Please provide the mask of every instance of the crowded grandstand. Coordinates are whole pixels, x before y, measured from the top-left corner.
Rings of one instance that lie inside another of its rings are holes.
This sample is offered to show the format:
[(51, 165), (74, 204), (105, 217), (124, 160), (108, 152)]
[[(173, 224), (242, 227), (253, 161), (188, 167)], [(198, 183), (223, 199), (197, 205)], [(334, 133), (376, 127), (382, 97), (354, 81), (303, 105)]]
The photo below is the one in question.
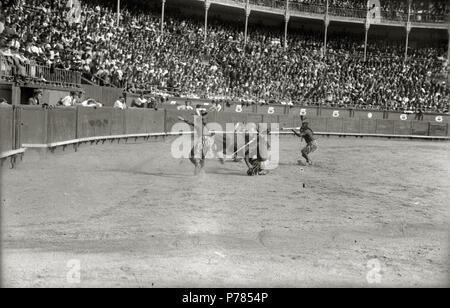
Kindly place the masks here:
[[(185, 15), (176, 10), (166, 12), (163, 33), (161, 27), (161, 12), (154, 6), (143, 6), (137, 1), (122, 1), (119, 22), (115, 1), (17, 0), (0, 2), (0, 78), (12, 82), (47, 81), (58, 73), (70, 79), (69, 84), (77, 86), (82, 82), (104, 86), (123, 88), (126, 92), (167, 93), (176, 96), (271, 104), (280, 102), (298, 105), (414, 112), (418, 110), (425, 112), (448, 113), (450, 104), (447, 46), (446, 41), (436, 40), (409, 47), (406, 58), (404, 40), (387, 40), (382, 37), (372, 37), (364, 48), (363, 34), (341, 31), (329, 35), (325, 53), (322, 33), (303, 29), (291, 30), (284, 43), (280, 28), (251, 25), (247, 39), (243, 25), (211, 18), (205, 31), (203, 19)], [(449, 3), (443, 0), (413, 1), (397, 0), (393, 1), (381, 1), (381, 15), (383, 20), (406, 21), (405, 13), (413, 21), (420, 22), (443, 23), (448, 21)], [(323, 0), (285, 1), (251, 0), (252, 5), (320, 13), (326, 10), (332, 15), (355, 14), (354, 17), (365, 16), (367, 7), (366, 0)], [(246, 0), (231, 1), (245, 6)]]

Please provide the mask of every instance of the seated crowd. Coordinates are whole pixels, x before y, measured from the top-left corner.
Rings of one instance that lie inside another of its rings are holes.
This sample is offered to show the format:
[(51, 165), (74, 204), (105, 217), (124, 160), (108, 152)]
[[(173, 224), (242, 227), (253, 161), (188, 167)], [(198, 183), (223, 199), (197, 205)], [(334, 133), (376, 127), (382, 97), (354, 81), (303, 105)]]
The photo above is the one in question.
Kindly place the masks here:
[[(445, 17), (449, 15), (450, 5), (447, 0), (413, 0), (411, 6), (411, 14), (415, 17), (414, 21), (439, 22), (445, 22)], [(362, 17), (363, 15), (357, 13), (353, 10), (361, 10), (363, 11), (367, 9), (367, 0), (329, 0), (329, 10), (330, 14), (342, 13), (346, 16)], [(380, 0), (381, 14), (383, 18), (397, 20), (399, 16), (405, 16), (408, 12), (408, 0)], [(291, 4), (291, 10), (302, 10), (319, 13), (323, 13), (327, 0), (289, 0)], [(286, 0), (250, 0), (251, 4), (266, 6), (277, 8), (285, 8)], [(247, 0), (233, 0), (245, 3)]]
[[(245, 47), (243, 28), (212, 20), (208, 26), (208, 41), (204, 44), (203, 22), (185, 17), (171, 16), (165, 18), (165, 34), (161, 37), (159, 12), (150, 12), (134, 7), (123, 7), (120, 26), (116, 26), (116, 13), (110, 2), (98, 0), (81, 2), (81, 10), (70, 13), (65, 0), (19, 0), (17, 6), (4, 8), (0, 16), (3, 26), (0, 42), (0, 55), (12, 55), (25, 61), (33, 61), (54, 67), (78, 71), (87, 79), (97, 83), (125, 88), (130, 92), (137, 92), (142, 90), (165, 91), (188, 97), (206, 97), (218, 100), (240, 100), (269, 103), (276, 102), (289, 102), (306, 105), (322, 105), (346, 108), (413, 111), (419, 109), (429, 112), (448, 112), (450, 91), (445, 83), (446, 75), (445, 46), (410, 50), (408, 62), (403, 63), (404, 45), (371, 40), (368, 46), (368, 60), (364, 63), (362, 55), (362, 39), (342, 34), (330, 34), (326, 58), (322, 53), (323, 38), (315, 33), (290, 33), (286, 50), (279, 44), (282, 34), (269, 29), (250, 28), (248, 42)], [(362, 1), (339, 0), (335, 3), (350, 3)]]

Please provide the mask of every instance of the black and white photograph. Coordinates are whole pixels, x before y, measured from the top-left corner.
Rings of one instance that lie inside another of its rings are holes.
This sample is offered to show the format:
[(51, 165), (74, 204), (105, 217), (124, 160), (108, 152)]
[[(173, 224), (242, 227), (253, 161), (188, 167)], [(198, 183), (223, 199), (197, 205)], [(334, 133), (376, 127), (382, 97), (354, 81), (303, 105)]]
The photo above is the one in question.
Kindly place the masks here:
[(278, 302), (274, 289), (327, 288), (450, 288), (450, 0), (0, 0), (0, 287), (5, 288), (115, 288), (178, 289), (168, 300), (180, 305), (263, 304)]

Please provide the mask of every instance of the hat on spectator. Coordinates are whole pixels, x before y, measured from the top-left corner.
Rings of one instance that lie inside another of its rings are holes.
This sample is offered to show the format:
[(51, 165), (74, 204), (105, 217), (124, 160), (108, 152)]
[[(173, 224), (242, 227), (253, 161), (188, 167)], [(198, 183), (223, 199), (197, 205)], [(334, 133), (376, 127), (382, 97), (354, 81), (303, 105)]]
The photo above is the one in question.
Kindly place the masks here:
[(43, 94), (43, 90), (41, 89), (34, 89), (33, 92), (34, 95), (39, 94)]

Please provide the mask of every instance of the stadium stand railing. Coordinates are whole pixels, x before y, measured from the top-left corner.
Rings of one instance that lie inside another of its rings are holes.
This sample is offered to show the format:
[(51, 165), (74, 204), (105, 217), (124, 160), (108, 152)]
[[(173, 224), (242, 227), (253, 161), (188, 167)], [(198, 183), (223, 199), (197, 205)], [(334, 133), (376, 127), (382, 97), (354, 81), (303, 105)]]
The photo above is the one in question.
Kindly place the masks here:
[[(289, 1), (289, 11), (293, 12), (319, 14), (322, 15), (326, 13), (326, 5), (322, 4), (307, 4), (293, 1)], [(367, 11), (364, 9), (354, 9), (334, 6), (330, 4), (329, 9), (329, 14), (332, 16), (345, 17), (361, 19), (365, 19), (367, 15)], [(438, 23), (440, 24), (448, 22), (448, 17), (444, 14), (440, 15), (425, 13), (412, 12), (410, 16), (410, 21), (416, 23)], [(407, 12), (381, 10), (381, 21), (389, 24), (407, 22)], [(250, 0), (249, 5), (277, 9), (286, 9), (286, 0)], [(246, 0), (226, 0), (226, 2), (233, 2), (240, 6), (246, 3)], [(219, 3), (223, 1), (220, 0), (214, 0)]]
[(291, 2), (289, 7), (291, 11), (305, 12), (309, 13), (318, 14), (325, 14), (326, 9), (324, 6), (316, 5), (311, 5), (295, 2)]
[[(32, 81), (43, 83), (52, 84), (60, 86), (71, 87), (78, 87), (81, 83), (81, 73), (76, 71), (66, 70), (48, 67), (49, 66), (38, 65), (33, 63), (22, 65), (25, 69), (25, 76), (22, 77), (28, 78)], [(11, 80), (15, 78), (18, 73), (17, 73), (15, 68), (7, 58), (3, 56), (0, 56), (0, 79)]]
[(286, 1), (284, 0), (250, 0), (249, 3), (253, 5), (263, 6), (275, 8), (285, 8)]
[(5, 57), (0, 56), (0, 79), (7, 80), (8, 80), (13, 77), (12, 71), (12, 67), (8, 64), (8, 62)]
[[(329, 14), (333, 16), (349, 17), (362, 19), (366, 18), (367, 13), (366, 10), (357, 9), (353, 9), (336, 7), (330, 7), (329, 10)], [(323, 10), (325, 13), (325, 9), (323, 6)]]

